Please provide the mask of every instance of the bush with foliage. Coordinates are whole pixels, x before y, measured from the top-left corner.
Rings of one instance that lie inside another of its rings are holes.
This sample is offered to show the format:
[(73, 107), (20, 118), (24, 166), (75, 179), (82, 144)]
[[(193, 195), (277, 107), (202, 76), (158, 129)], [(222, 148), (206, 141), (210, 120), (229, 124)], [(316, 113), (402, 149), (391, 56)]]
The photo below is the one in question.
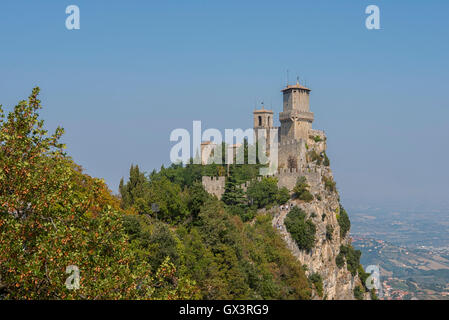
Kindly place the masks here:
[(316, 273), (314, 273), (310, 275), (308, 279), (314, 286), (318, 295), (318, 296), (323, 297), (323, 280), (320, 274)]
[[(147, 263), (138, 259), (124, 230), (119, 202), (110, 193), (103, 181), (89, 177), (63, 152), (63, 145), (58, 142), (64, 130), (58, 128), (54, 134), (49, 136), (43, 126), (43, 121), (38, 119), (38, 111), (41, 107), (38, 97), (39, 89), (35, 88), (27, 101), (21, 101), (7, 117), (6, 122), (4, 112), (0, 107), (0, 296), (6, 299), (117, 299), (160, 298), (171, 299), (196, 297), (195, 284), (186, 278), (176, 278), (174, 266), (167, 258), (154, 273)], [(67, 277), (66, 268), (73, 264), (79, 268), (81, 276), (79, 290), (68, 290), (65, 285)]]
[(337, 220), (339, 224), (340, 228), (340, 234), (342, 238), (346, 237), (346, 236), (350, 229), (351, 225), (348, 214), (347, 213), (345, 209), (341, 206), (340, 205), (339, 213), (337, 216)]
[(287, 203), (290, 199), (290, 194), (289, 190), (285, 187), (283, 187), (278, 190), (277, 199), (277, 203), (280, 205)]
[(354, 289), (354, 295), (355, 299), (359, 300), (363, 300), (363, 297), (364, 291), (362, 287), (358, 285)]
[(308, 162), (316, 162), (317, 165), (321, 165), (323, 160), (320, 154), (317, 153), (316, 150), (312, 150), (307, 153)]
[(271, 206), (277, 204), (285, 204), (290, 199), (290, 195), (288, 189), (284, 187), (279, 189), (277, 185), (277, 179), (273, 177), (265, 177), (260, 180), (253, 180), (248, 187), (247, 192), (246, 191), (248, 201), (250, 205), (254, 205), (258, 208), (263, 208)]
[(263, 208), (276, 203), (279, 191), (277, 185), (277, 179), (273, 177), (265, 177), (260, 180), (253, 180), (248, 187), (247, 192), (247, 196), (249, 203), (253, 204), (259, 208)]
[(314, 247), (315, 243), (316, 226), (311, 219), (306, 219), (306, 213), (298, 207), (294, 207), (288, 214), (284, 222), (287, 230), (295, 241), (299, 249), (304, 250), (310, 250)]
[(323, 165), (329, 167), (330, 165), (330, 160), (327, 155), (326, 152), (324, 152), (324, 156)]
[(332, 237), (334, 230), (334, 228), (330, 225), (328, 225), (330, 224), (326, 225), (326, 240), (331, 241), (332, 241), (333, 237)]
[(308, 202), (312, 201), (314, 197), (313, 196), (309, 191), (309, 186), (305, 177), (303, 176), (299, 178), (298, 178), (297, 182), (293, 190), (294, 195), (297, 199), (302, 200), (306, 202)]
[(339, 268), (343, 267), (345, 261), (346, 261), (348, 272), (349, 270), (354, 277), (357, 273), (360, 265), (361, 250), (355, 250), (350, 244), (349, 246), (341, 245), (340, 247), (340, 251), (336, 258), (336, 264)]
[(331, 177), (323, 176), (322, 180), (323, 180), (325, 187), (326, 190), (330, 192), (335, 192), (336, 190), (336, 183)]

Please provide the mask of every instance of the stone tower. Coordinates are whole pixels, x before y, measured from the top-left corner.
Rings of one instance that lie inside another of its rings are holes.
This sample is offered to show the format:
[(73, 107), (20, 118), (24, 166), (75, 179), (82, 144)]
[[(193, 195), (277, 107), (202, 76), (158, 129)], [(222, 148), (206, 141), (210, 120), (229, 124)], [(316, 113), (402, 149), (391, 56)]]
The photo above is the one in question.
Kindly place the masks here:
[(311, 90), (303, 86), (298, 82), (294, 85), (288, 85), (282, 90), (283, 96), (283, 112), (279, 112), (279, 119), (281, 123), (280, 132), (280, 139), (281, 143), (287, 141), (304, 139), (307, 140), (309, 133), (312, 127), (312, 123), (314, 119), (314, 114), (310, 112), (309, 97)]
[(253, 112), (254, 116), (254, 129), (260, 129), (258, 128), (268, 129), (273, 127), (273, 111), (264, 109), (264, 107), (262, 104), (262, 108)]
[(265, 137), (266, 135), (266, 144), (267, 142), (266, 149), (266, 150), (269, 155), (270, 145), (270, 129), (273, 129), (273, 111), (271, 110), (266, 110), (262, 104), (262, 108), (253, 112), (254, 118), (254, 123), (255, 141), (258, 141), (259, 137), (258, 136), (258, 130), (262, 129), (266, 130)]

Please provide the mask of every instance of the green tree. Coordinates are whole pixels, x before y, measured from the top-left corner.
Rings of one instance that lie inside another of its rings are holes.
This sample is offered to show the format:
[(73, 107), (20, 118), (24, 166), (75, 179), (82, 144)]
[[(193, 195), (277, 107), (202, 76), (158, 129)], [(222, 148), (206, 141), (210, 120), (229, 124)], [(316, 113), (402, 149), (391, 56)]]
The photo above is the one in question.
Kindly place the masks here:
[(269, 205), (273, 204), (277, 202), (278, 198), (279, 191), (277, 185), (277, 179), (273, 177), (264, 177), (261, 181), (253, 180), (250, 184), (247, 190), (247, 196), (249, 202), (255, 205), (259, 208), (263, 208)]
[(147, 179), (144, 173), (140, 171), (138, 165), (131, 165), (129, 173), (129, 180), (125, 185), (123, 178), (120, 180), (119, 189), (122, 201), (121, 203), (123, 208), (127, 208), (134, 207), (141, 214), (147, 214), (151, 213), (150, 207), (146, 200), (148, 198), (149, 184)]
[(210, 196), (206, 191), (203, 186), (200, 182), (194, 182), (191, 187), (188, 188), (187, 205), (187, 207), (193, 219), (196, 219), (201, 209), (201, 208), (204, 204), (210, 197)]
[(315, 243), (316, 226), (310, 219), (306, 219), (306, 213), (297, 207), (292, 208), (286, 218), (284, 223), (285, 223), (287, 230), (295, 241), (299, 249), (306, 250), (310, 250), (314, 247)]
[[(42, 108), (38, 99), (39, 88), (35, 88), (27, 101), (21, 101), (8, 116), (6, 122), (3, 111), (0, 107), (0, 290), (5, 299), (124, 299), (168, 297), (177, 298), (192, 298), (195, 293), (194, 284), (185, 278), (176, 279), (172, 273), (174, 266), (167, 260), (155, 274), (150, 274), (150, 267), (145, 262), (136, 262), (136, 254), (129, 245), (128, 238), (124, 231), (118, 202), (114, 200), (103, 181), (89, 177), (64, 154), (63, 147), (58, 141), (63, 131), (60, 127), (49, 137), (43, 127), (43, 121), (38, 119), (38, 110)], [(69, 265), (77, 265), (81, 274), (79, 290), (68, 290), (64, 284), (68, 275), (64, 272)]]
[(174, 183), (164, 176), (151, 180), (149, 190), (148, 203), (157, 204), (159, 208), (159, 212), (156, 213), (158, 219), (171, 223), (178, 223), (185, 220), (188, 214), (186, 194), (182, 192), (181, 187)]
[(279, 189), (277, 196), (277, 203), (281, 205), (287, 203), (290, 199), (290, 194), (289, 190), (285, 187), (283, 187)]
[(227, 178), (225, 186), (225, 191), (222, 197), (222, 200), (226, 205), (231, 206), (245, 206), (246, 199), (245, 199), (243, 190), (241, 188), (237, 183), (236, 179), (232, 175)]

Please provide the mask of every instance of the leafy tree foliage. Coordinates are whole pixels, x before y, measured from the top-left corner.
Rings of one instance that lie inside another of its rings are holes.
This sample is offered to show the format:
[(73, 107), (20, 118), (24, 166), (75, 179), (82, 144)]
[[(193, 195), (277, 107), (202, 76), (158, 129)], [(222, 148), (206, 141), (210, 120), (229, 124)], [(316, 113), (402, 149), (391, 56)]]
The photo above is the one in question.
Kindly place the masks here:
[(290, 194), (289, 190), (285, 187), (283, 187), (279, 189), (277, 196), (277, 203), (281, 205), (287, 203), (290, 199)]
[(358, 300), (363, 300), (363, 295), (364, 291), (362, 287), (358, 285), (354, 289), (354, 297)]
[(351, 225), (348, 214), (347, 213), (345, 209), (341, 206), (340, 207), (339, 213), (337, 216), (337, 220), (339, 224), (340, 228), (340, 233), (341, 237), (345, 238), (350, 229)]
[(243, 224), (239, 217), (230, 215), (219, 201), (211, 199), (202, 207), (197, 225), (189, 230), (181, 228), (177, 231), (184, 244), (185, 269), (189, 271), (190, 277), (200, 285), (203, 299), (310, 299), (310, 289), (303, 271), (286, 247), (283, 241), (271, 226), (271, 217), (267, 215), (258, 215), (253, 224)]
[(129, 176), (129, 182), (125, 185), (122, 177), (119, 186), (119, 191), (121, 195), (123, 208), (129, 208), (133, 206), (138, 212), (142, 214), (146, 213), (150, 213), (150, 207), (145, 198), (149, 190), (149, 184), (143, 172), (140, 171), (138, 166), (131, 165)]
[(361, 250), (355, 250), (350, 244), (349, 246), (341, 245), (340, 247), (340, 251), (336, 258), (336, 263), (339, 268), (343, 267), (344, 263), (346, 260), (348, 272), (349, 270), (354, 277), (357, 273), (360, 265)]
[(261, 181), (253, 180), (250, 184), (247, 190), (247, 196), (250, 203), (255, 205), (259, 208), (262, 208), (276, 204), (281, 204), (285, 203), (289, 200), (290, 196), (287, 188), (279, 189), (277, 185), (277, 179), (273, 177), (264, 177)]
[(323, 297), (323, 280), (320, 274), (316, 273), (314, 273), (310, 275), (308, 279), (314, 286), (318, 295), (318, 296)]
[[(64, 130), (58, 128), (54, 134), (49, 136), (43, 128), (43, 121), (38, 119), (38, 111), (41, 107), (38, 97), (39, 89), (35, 88), (27, 101), (21, 101), (7, 117), (6, 122), (4, 112), (0, 107), (0, 293), (6, 299), (80, 299), (192, 298), (195, 291), (194, 283), (187, 279), (174, 277), (175, 267), (167, 258), (155, 273), (150, 273), (149, 264), (136, 260), (136, 254), (132, 249), (124, 230), (118, 201), (112, 196), (103, 181), (86, 176), (63, 152), (63, 145), (58, 142)], [(65, 272), (68, 265), (75, 265), (79, 268), (81, 277), (79, 290), (68, 290), (64, 284), (68, 276)]]
[(297, 207), (293, 207), (288, 214), (284, 222), (287, 229), (298, 246), (299, 249), (306, 250), (310, 250), (314, 247), (315, 243), (316, 226), (311, 219), (306, 219), (306, 213)]
[(237, 178), (236, 180), (235, 176), (231, 175), (226, 181), (225, 187), (225, 191), (222, 197), (222, 200), (226, 205), (231, 206), (237, 206), (244, 207), (246, 202), (242, 188), (238, 185)]

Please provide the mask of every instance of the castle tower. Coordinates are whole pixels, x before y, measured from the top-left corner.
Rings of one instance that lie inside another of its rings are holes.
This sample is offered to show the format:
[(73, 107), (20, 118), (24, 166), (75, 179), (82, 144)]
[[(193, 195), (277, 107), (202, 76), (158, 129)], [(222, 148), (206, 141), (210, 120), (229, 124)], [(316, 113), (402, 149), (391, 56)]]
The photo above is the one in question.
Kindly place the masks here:
[(279, 119), (281, 123), (280, 134), (280, 138), (281, 142), (292, 140), (307, 139), (308, 137), (309, 131), (312, 127), (312, 123), (314, 119), (314, 114), (310, 110), (309, 99), (310, 89), (301, 85), (299, 81), (294, 85), (288, 85), (282, 90), (283, 94), (283, 112), (280, 112)]
[(258, 141), (258, 132), (261, 128), (262, 129), (266, 130), (265, 137), (266, 135), (266, 149), (267, 153), (269, 153), (270, 145), (270, 129), (274, 128), (273, 125), (273, 111), (264, 109), (264, 107), (262, 104), (262, 108), (253, 112), (254, 118), (254, 123), (255, 141)]
[(262, 104), (262, 108), (253, 112), (254, 116), (254, 129), (268, 129), (273, 127), (273, 111), (264, 109), (264, 107)]

